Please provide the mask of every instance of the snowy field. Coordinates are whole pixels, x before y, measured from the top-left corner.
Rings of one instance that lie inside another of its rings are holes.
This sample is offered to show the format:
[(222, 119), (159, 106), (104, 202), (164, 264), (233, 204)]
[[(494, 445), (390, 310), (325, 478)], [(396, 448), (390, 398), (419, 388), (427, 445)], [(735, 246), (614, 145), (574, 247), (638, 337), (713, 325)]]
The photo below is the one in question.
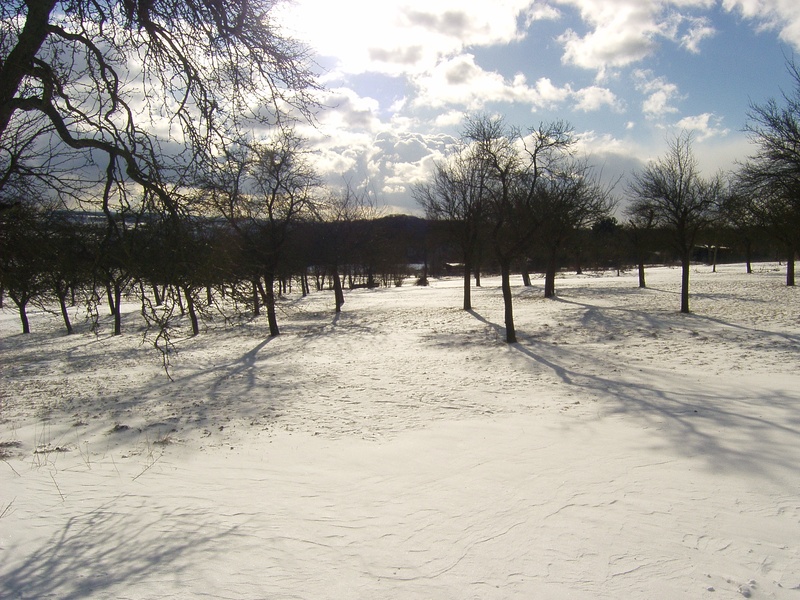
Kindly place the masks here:
[(487, 278), (473, 296), (474, 312), (462, 312), (460, 280), (435, 280), (431, 287), (349, 291), (342, 315), (334, 317), (332, 291), (281, 301), (282, 336), (268, 339), (266, 317), (227, 327), (221, 322), (197, 337), (179, 339), (170, 382), (154, 349), (142, 344), (136, 304), (128, 307), (123, 336), (93, 335), (83, 323), (75, 336), (65, 336), (57, 315), (31, 311), (32, 335), (23, 336), (11, 306), (0, 314), (0, 598), (494, 599), (800, 598), (800, 290), (784, 287), (784, 270), (766, 263), (747, 276), (742, 265), (692, 268), (692, 315), (678, 314), (680, 269), (660, 268), (648, 271), (649, 290), (637, 289), (635, 274), (566, 276), (557, 281), (558, 300), (542, 299), (542, 280), (514, 288), (518, 345), (504, 344), (499, 280)]

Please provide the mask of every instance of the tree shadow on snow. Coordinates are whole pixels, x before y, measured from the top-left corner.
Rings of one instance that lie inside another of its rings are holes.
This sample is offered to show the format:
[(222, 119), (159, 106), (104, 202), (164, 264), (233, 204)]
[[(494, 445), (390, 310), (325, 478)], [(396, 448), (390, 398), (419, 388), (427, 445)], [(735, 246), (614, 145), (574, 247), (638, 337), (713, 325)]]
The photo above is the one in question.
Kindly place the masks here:
[[(682, 375), (635, 364), (635, 357), (626, 365), (620, 365), (594, 348), (544, 342), (534, 336), (519, 335), (518, 342), (507, 346), (526, 359), (551, 371), (584, 402), (597, 399), (603, 414), (619, 415), (633, 419), (653, 432), (653, 445), (668, 444), (681, 455), (703, 459), (712, 472), (743, 472), (787, 484), (787, 474), (795, 472), (800, 450), (800, 395), (776, 385), (767, 387), (744, 378), (742, 385), (733, 386), (722, 378), (693, 380)], [(505, 329), (472, 311), (476, 319), (501, 332)], [(587, 306), (596, 312), (593, 318), (602, 320), (603, 308)], [(709, 319), (713, 324), (735, 327), (722, 321)], [(795, 344), (794, 336), (787, 336), (787, 341)], [(603, 374), (617, 372), (619, 376)]]
[[(236, 528), (219, 529), (209, 525), (205, 517), (194, 512), (166, 512), (147, 507), (131, 510), (126, 507), (117, 512), (110, 503), (84, 514), (68, 518), (63, 527), (36, 550), (23, 558), (5, 562), (14, 566), (0, 569), (0, 598), (33, 598), (56, 597), (62, 600), (74, 600), (92, 596), (113, 597), (157, 575), (157, 579), (179, 583), (183, 571), (202, 561), (207, 561), (219, 552), (221, 539), (234, 534)], [(22, 550), (12, 546), (5, 549), (6, 557), (18, 557)], [(153, 582), (151, 591), (158, 590), (158, 584)]]

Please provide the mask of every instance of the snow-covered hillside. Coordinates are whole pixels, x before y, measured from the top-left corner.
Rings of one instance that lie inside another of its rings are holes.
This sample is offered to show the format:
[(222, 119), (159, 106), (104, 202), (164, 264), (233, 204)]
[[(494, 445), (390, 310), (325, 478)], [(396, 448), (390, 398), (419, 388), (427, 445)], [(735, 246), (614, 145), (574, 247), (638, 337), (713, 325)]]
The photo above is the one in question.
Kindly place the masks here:
[(462, 312), (459, 279), (433, 281), (432, 286), (349, 291), (342, 315), (334, 317), (332, 292), (281, 301), (282, 336), (269, 340), (265, 317), (234, 326), (214, 325), (197, 337), (178, 340), (169, 381), (153, 348), (142, 345), (136, 304), (130, 305), (122, 336), (62, 333), (58, 315), (31, 313), (32, 335), (23, 336), (11, 306), (0, 314), (0, 598), (455, 598), (800, 598), (800, 290), (785, 287), (780, 266), (766, 263), (747, 276), (742, 265), (692, 269), (692, 315), (678, 314), (679, 269), (659, 268), (648, 271), (649, 289), (637, 289), (635, 274), (566, 276), (557, 281), (558, 299), (544, 300), (540, 280), (532, 288), (514, 287), (518, 345), (504, 344), (499, 280), (487, 278), (473, 296), (474, 312)]

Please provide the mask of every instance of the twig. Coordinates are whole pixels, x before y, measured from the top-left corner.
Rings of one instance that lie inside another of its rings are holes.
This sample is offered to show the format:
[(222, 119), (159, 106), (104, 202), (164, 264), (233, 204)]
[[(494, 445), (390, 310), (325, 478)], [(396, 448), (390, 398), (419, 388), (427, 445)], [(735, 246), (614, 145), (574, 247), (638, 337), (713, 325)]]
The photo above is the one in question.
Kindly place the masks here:
[(134, 477), (132, 481), (136, 481), (139, 477), (149, 470), (163, 455), (163, 453), (157, 457), (148, 465), (137, 475)]
[(50, 472), (50, 475), (53, 482), (62, 500), (62, 502), (65, 502), (65, 498), (58, 485), (54, 477), (52, 472)]
[(3, 462), (7, 464), (15, 474), (19, 477), (21, 476), (16, 469), (12, 466), (10, 462), (9, 462), (5, 459), (3, 459)]
[(0, 514), (0, 519), (1, 519), (6, 516), (6, 515), (9, 511), (13, 505), (13, 504), (16, 499), (15, 497), (13, 500), (8, 503)]

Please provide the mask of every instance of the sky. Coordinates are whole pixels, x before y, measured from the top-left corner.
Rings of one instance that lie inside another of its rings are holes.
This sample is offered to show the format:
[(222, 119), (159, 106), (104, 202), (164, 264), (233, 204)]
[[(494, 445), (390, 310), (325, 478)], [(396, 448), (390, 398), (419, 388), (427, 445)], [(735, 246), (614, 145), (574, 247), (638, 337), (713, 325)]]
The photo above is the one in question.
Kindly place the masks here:
[(614, 193), (623, 198), (626, 177), (645, 161), (665, 154), (670, 137), (684, 130), (693, 132), (695, 153), (706, 174), (732, 169), (755, 150), (743, 132), (750, 106), (794, 90), (785, 64), (800, 48), (800, 4), (795, 0), (495, 0), (491, 2), (471, 0), (293, 0), (277, 8), (274, 17), (284, 32), (309, 45), (324, 89), (316, 125), (304, 132), (314, 148), (319, 171), (331, 186), (347, 185), (367, 191), (386, 212), (420, 214), (410, 186), (427, 178), (435, 161), (442, 160), (463, 129), (465, 115), (498, 114), (522, 129), (561, 119), (573, 125), (581, 150), (608, 181), (619, 180)]

